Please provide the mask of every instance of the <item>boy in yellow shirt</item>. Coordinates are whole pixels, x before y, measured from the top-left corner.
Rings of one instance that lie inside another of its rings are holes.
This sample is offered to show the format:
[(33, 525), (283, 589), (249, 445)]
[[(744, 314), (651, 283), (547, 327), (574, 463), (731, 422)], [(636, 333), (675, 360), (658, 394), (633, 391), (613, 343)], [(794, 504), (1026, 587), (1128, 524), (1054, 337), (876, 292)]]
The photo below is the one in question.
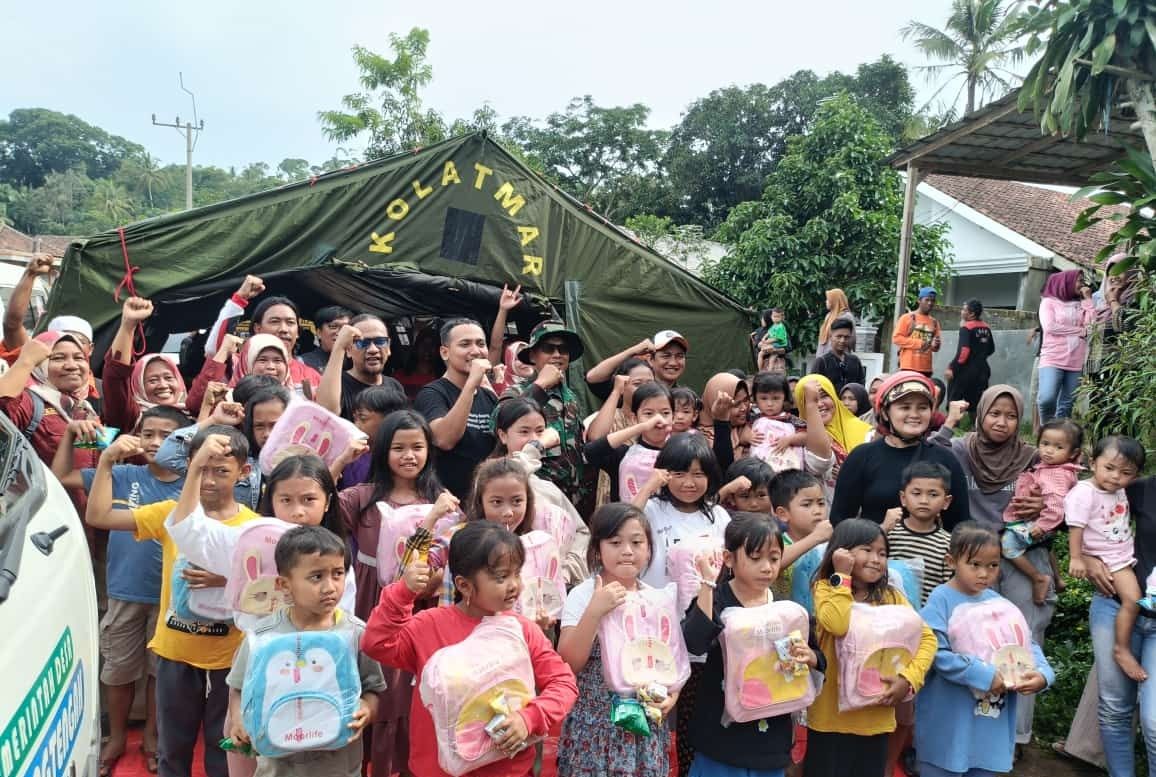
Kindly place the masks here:
[[(218, 746), (228, 705), (228, 690), (225, 679), (243, 635), (229, 622), (189, 616), (180, 602), (174, 602), (174, 581), (194, 594), (225, 585), (225, 579), (191, 567), (177, 572), (181, 580), (174, 580), (174, 569), (184, 562), (163, 524), (177, 503), (171, 499), (130, 510), (112, 508), (112, 466), (141, 452), (136, 438), (120, 438), (104, 451), (96, 468), (85, 519), (94, 528), (133, 531), (138, 541), (158, 539), (162, 545), (162, 580), (157, 627), (149, 646), (158, 657), (156, 683), (159, 769), (161, 777), (191, 777), (194, 746), (202, 729), (205, 736), (204, 766), (207, 777), (227, 777), (226, 755)], [(258, 516), (235, 501), (233, 486), (249, 474), (247, 438), (236, 428), (216, 425), (204, 428), (190, 443), (190, 464), (182, 492), (197, 493), (207, 515), (229, 526), (238, 526)], [(215, 445), (204, 444), (213, 435)]]

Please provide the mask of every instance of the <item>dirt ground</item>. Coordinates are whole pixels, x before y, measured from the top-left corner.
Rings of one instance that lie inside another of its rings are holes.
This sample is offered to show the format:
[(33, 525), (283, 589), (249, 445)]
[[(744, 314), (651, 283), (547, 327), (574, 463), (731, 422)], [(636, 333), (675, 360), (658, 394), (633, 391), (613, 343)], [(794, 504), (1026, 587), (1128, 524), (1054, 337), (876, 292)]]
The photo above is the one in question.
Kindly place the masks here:
[(1017, 777), (1102, 777), (1107, 773), (1097, 768), (1076, 759), (1063, 757), (1039, 746), (1033, 745), (1025, 749), (1024, 756), (1016, 765), (1011, 774)]

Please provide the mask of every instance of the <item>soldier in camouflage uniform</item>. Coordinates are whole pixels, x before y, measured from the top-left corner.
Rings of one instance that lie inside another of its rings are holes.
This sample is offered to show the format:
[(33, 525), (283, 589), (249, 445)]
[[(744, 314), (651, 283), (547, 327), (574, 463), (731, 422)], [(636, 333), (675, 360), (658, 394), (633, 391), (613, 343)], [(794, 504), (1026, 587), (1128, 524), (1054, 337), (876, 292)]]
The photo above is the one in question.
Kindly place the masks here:
[(567, 385), (566, 378), (571, 359), (578, 359), (584, 351), (580, 338), (560, 321), (544, 321), (535, 326), (529, 338), (529, 345), (517, 355), (521, 361), (534, 367), (534, 376), (510, 385), (500, 399), (523, 397), (534, 399), (540, 405), (547, 425), (557, 431), (562, 445), (546, 452), (542, 460), (542, 468), (537, 474), (558, 486), (584, 517), (589, 515), (588, 503), (592, 497), (592, 468), (584, 466), (583, 453), (584, 437), (581, 412), (576, 393)]

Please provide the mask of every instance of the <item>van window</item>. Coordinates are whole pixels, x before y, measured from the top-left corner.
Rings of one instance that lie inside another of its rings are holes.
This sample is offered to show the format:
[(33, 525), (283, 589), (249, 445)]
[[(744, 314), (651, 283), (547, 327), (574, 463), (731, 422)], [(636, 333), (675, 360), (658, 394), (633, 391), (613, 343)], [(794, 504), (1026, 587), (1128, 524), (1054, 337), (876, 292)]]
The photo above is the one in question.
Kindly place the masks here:
[(7, 569), (18, 578), (15, 582), (0, 577), (0, 605), (7, 598), (10, 585), (18, 585), (20, 556), (25, 544), (27, 526), (46, 499), (46, 486), (43, 469), (30, 444), (6, 417), (0, 415), (0, 569)]

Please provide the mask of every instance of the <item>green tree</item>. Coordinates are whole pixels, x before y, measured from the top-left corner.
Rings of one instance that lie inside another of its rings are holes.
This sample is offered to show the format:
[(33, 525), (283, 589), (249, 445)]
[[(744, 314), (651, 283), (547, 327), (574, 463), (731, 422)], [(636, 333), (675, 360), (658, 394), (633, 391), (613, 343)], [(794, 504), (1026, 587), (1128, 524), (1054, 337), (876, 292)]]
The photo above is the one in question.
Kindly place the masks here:
[(165, 185), (168, 177), (166, 172), (157, 159), (145, 151), (125, 161), (117, 176), (124, 181), (131, 191), (139, 195), (143, 195), (150, 209), (156, 206), (155, 193)]
[(49, 173), (42, 187), (23, 189), (9, 207), (9, 216), (16, 228), (29, 234), (81, 234), (87, 231), (82, 226), (86, 220), (85, 205), (93, 188), (93, 183), (79, 165), (75, 168), (58, 173)]
[(132, 220), (136, 210), (135, 205), (126, 189), (120, 184), (112, 180), (102, 179), (94, 182), (92, 193), (89, 199), (89, 209), (96, 218), (105, 220), (109, 225), (124, 225)]
[(625, 206), (631, 199), (631, 189), (636, 181), (659, 174), (659, 163), (667, 136), (665, 132), (648, 129), (646, 124), (650, 111), (644, 104), (615, 107), (596, 106), (591, 95), (572, 99), (564, 112), (551, 114), (541, 123), (526, 117), (514, 117), (504, 124), (502, 130), (506, 137), (571, 195), (594, 208), (608, 218), (620, 218), (628, 214)]
[(392, 60), (361, 46), (353, 47), (353, 58), (360, 72), (362, 91), (348, 94), (342, 98), (342, 110), (320, 111), (318, 115), (324, 133), (331, 141), (346, 142), (365, 136), (367, 140), (365, 154), (367, 158), (377, 158), (438, 142), (446, 138), (446, 123), (438, 113), (423, 106), (421, 91), (432, 81), (433, 71), (426, 59), (430, 38), (427, 30), (415, 27), (404, 37), (394, 33), (389, 36)]
[(289, 181), (296, 181), (308, 178), (311, 174), (310, 166), (308, 160), (300, 158), (285, 158), (279, 164), (277, 168), (284, 180)]
[(87, 123), (75, 116), (40, 108), (12, 110), (7, 120), (0, 120), (0, 180), (16, 186), (42, 186), (51, 172), (62, 173), (79, 165), (83, 166), (86, 175), (93, 179), (107, 177), (114, 173), (125, 159), (144, 152), (142, 147)]
[[(846, 94), (824, 102), (809, 133), (789, 140), (787, 153), (770, 176), (761, 200), (743, 203), (734, 208), (715, 236), (731, 245), (728, 256), (704, 269), (704, 278), (751, 307), (782, 306), (804, 340), (816, 333), (824, 291), (834, 285), (845, 289), (857, 313), (884, 319), (894, 298), (894, 264), (899, 241), (903, 188), (899, 175), (882, 162), (891, 150), (891, 140), (869, 113)], [(943, 227), (920, 226), (916, 226), (912, 264), (913, 284), (941, 280), (946, 273), (947, 253)]]
[(947, 86), (962, 78), (960, 88), (952, 101), (958, 104), (960, 91), (965, 93), (965, 113), (970, 114), (977, 106), (977, 97), (986, 101), (1001, 96), (1013, 88), (1017, 78), (1006, 66), (1017, 62), (1023, 57), (1023, 49), (1019, 42), (1022, 34), (1015, 16), (1002, 0), (953, 0), (950, 14), (942, 29), (912, 19), (900, 32), (905, 39), (912, 40), (924, 56), (942, 63), (920, 67), (932, 82), (945, 74), (951, 74), (930, 99), (935, 99)]

